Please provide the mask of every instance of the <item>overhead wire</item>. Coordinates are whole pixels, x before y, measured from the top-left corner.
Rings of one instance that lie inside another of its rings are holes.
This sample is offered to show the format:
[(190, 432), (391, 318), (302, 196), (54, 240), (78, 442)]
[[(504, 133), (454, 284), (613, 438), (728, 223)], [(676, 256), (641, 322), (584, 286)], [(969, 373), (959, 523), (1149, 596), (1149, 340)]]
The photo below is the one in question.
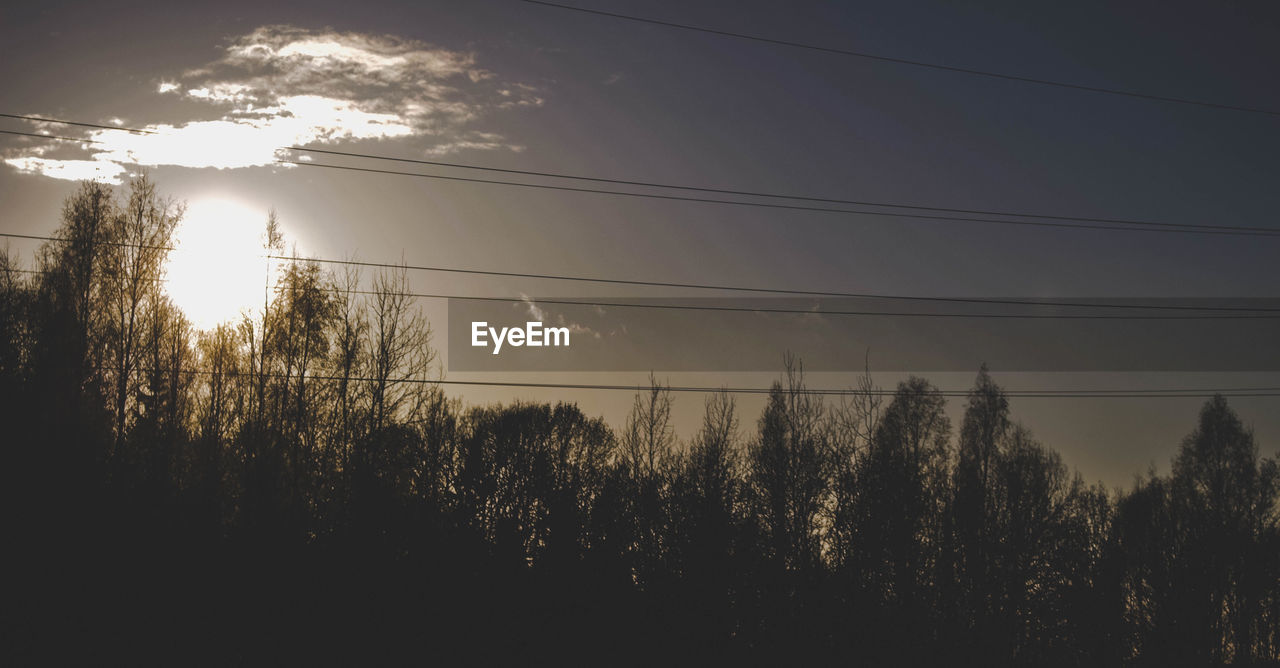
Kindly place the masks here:
[[(699, 284), (688, 284), (572, 276), (464, 269), (418, 265), (267, 254), (263, 258), (294, 262), (308, 262), (401, 270), (415, 270), (570, 281), (582, 281), (658, 287), (671, 287), (806, 296), (977, 304), (1053, 307), (1095, 308), (1242, 313), (1280, 313), (1280, 307), (1263, 307), (1168, 304), (1122, 304), (1102, 302), (1031, 300), (895, 295), (868, 293), (807, 291)], [(957, 317), (981, 317), (982, 314), (943, 314), (924, 312), (853, 312), (817, 311), (809, 309), (771, 309), (764, 307), (720, 307), (701, 305), (666, 305), (570, 300), (539, 300), (543, 303), (560, 303), (572, 305), (650, 308), (669, 308), (689, 310), (750, 311), (790, 313), (813, 315), (887, 315)], [(435, 298), (524, 302), (524, 297), (486, 297), (421, 293), (405, 293), (409, 296)], [(0, 238), (14, 238), (68, 243), (66, 238), (14, 233), (0, 233)], [(1071, 315), (1029, 314), (1023, 317), (1050, 317), (1071, 319)], [(1220, 317), (1158, 317), (1154, 319), (1215, 319)], [(143, 245), (144, 248), (173, 251), (175, 247)], [(115, 246), (137, 246), (137, 244), (103, 242)], [(1145, 319), (1135, 316), (1121, 316), (1114, 319)], [(1085, 319), (1109, 319), (1103, 316), (1089, 316)], [(1013, 315), (998, 314), (991, 317), (1017, 317)]]
[[(1030, 314), (939, 313), (935, 312), (823, 310), (767, 307), (743, 307), (691, 304), (657, 304), (598, 300), (594, 298), (554, 299), (460, 295), (414, 292), (404, 292), (409, 297), (504, 302), (532, 301), (538, 303), (563, 305), (705, 311), (773, 313), (807, 315), (1041, 319), (1194, 320), (1245, 319), (1280, 319), (1280, 307), (1261, 307), (1170, 304), (1125, 304), (1090, 302), (908, 296), (867, 293), (790, 291), (734, 286), (671, 283), (510, 272), (498, 272), (314, 257), (303, 257), (268, 254), (263, 258), (294, 262), (309, 262), (400, 270), (416, 270), (572, 281), (585, 281), (659, 287), (672, 287), (858, 299), (899, 300), (992, 305), (1156, 310), (1226, 313), (1231, 315), (1168, 315)], [(13, 233), (0, 233), (0, 237), (65, 242), (66, 238)], [(151, 249), (174, 250), (172, 246), (144, 246)], [(376, 294), (366, 290), (353, 290), (352, 294)], [(116, 243), (125, 246), (137, 245)]]
[[(1054, 228), (1263, 237), (1280, 236), (1280, 228), (1264, 226), (1177, 223), (1161, 221), (963, 208), (802, 195), (623, 179), (617, 179), (531, 170), (522, 170), (296, 146), (279, 146), (277, 150), (302, 151), (367, 160), (376, 160), (560, 179), (775, 200), (770, 202), (579, 187), (551, 184), (475, 178), (312, 162), (304, 160), (277, 159), (276, 163), (291, 165), (512, 187), (624, 197), (782, 210), (805, 211), (866, 217), (882, 217), (941, 222), (995, 224)], [(0, 114), (4, 117), (49, 123), (63, 123), (112, 130), (156, 134), (148, 130), (12, 114)], [(99, 143), (70, 137), (0, 130), (4, 133), (67, 141)], [(829, 204), (913, 210), (909, 211), (879, 211), (818, 205)], [(777, 200), (814, 203), (808, 204), (781, 203)], [(936, 213), (976, 214), (947, 216)]]
[[(346, 382), (493, 387), (508, 387), (532, 389), (565, 389), (613, 391), (648, 392), (655, 389), (677, 393), (770, 394), (776, 392), (784, 394), (806, 394), (824, 396), (866, 396), (891, 397), (897, 395), (897, 390), (878, 388), (811, 388), (707, 386), (577, 383), (567, 383), (445, 379), (420, 377), (390, 377), (382, 378), (354, 375), (312, 374), (286, 374), (274, 371), (267, 371), (231, 369), (219, 372), (205, 369), (164, 369), (139, 367), (132, 370), (139, 373), (173, 373), (210, 376), (214, 375), (283, 378), (325, 382)], [(1246, 387), (1242, 388), (1176, 388), (1133, 390), (1092, 389), (1088, 390), (1001, 390), (1009, 398), (1206, 398), (1217, 396), (1244, 398), (1280, 397), (1280, 387)], [(936, 394), (946, 397), (969, 397), (971, 390), (935, 390)], [(99, 370), (116, 370), (111, 366), (101, 366)]]
[(929, 69), (1067, 89), (1179, 104), (1276, 116), (1280, 116), (1280, 110), (1266, 108), (1155, 94), (1117, 88), (1087, 85), (1051, 79), (1019, 75), (910, 59), (751, 34), (651, 18), (541, 0), (519, 0), (528, 4), (666, 27), (819, 52)]

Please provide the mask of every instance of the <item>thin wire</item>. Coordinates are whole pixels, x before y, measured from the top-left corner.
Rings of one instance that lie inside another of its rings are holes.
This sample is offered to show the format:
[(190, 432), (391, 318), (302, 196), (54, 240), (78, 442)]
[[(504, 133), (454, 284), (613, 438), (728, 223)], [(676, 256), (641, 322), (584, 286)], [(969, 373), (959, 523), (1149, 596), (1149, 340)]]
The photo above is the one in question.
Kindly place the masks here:
[(526, 3), (625, 20), (722, 36), (833, 54), (950, 72), (1106, 94), (1204, 107), (1279, 116), (1280, 111), (1269, 109), (1150, 94), (1127, 90), (1077, 84), (1053, 80), (1036, 78), (880, 55), (722, 30), (574, 6), (540, 0), (520, 0)]
[[(609, 307), (722, 312), (737, 312), (826, 316), (942, 317), (949, 318), (997, 319), (1104, 320), (1219, 320), (1280, 319), (1280, 314), (1262, 315), (1142, 315), (1052, 314), (990, 314), (864, 311), (791, 309), (770, 307), (746, 307), (637, 303), (542, 299), (532, 299), (436, 294), (407, 292), (401, 293), (409, 297), (475, 301), (567, 305), (599, 307)], [(359, 294), (379, 294), (374, 291), (361, 290), (345, 292)]]
[[(305, 151), (338, 156), (543, 177), (698, 192), (704, 192), (751, 197), (916, 210), (1101, 223), (1105, 225), (1089, 225), (949, 216), (941, 216), (764, 203), (678, 196), (477, 179), (323, 164), (281, 159), (277, 163), (331, 168), (449, 180), (607, 195), (754, 207), (932, 220), (1082, 229), (1117, 230), (1256, 236), (1280, 236), (1280, 228), (1261, 226), (1190, 224), (1143, 220), (1014, 212), (919, 205), (807, 196), (606, 178), (470, 165), (295, 146), (280, 146), (279, 150)], [(155, 134), (153, 131), (8, 114), (0, 116)], [(79, 142), (101, 143), (93, 140), (9, 131), (0, 131), (9, 134)], [(1143, 227), (1162, 228), (1148, 230)]]
[[(86, 243), (100, 244), (115, 247), (137, 248), (151, 250), (156, 250), (175, 251), (176, 247), (121, 242), (103, 241), (94, 240)], [(10, 238), (49, 241), (64, 243), (72, 243), (74, 240), (62, 237), (58, 237), (13, 233), (0, 233), (0, 238)]]
[[(1105, 320), (1149, 320), (1172, 321), (1195, 320), (1269, 320), (1280, 319), (1280, 313), (1239, 315), (1108, 315), (1086, 314), (1014, 314), (948, 313), (824, 310), (766, 307), (746, 307), (673, 304), (659, 303), (655, 304), (603, 301), (586, 298), (580, 299), (557, 299), (498, 297), (411, 292), (395, 292), (394, 294), (415, 298), (494, 302), (516, 304), (542, 305), (549, 304), (575, 306), (632, 308), (670, 310), (828, 316), (911, 317), (929, 317), (991, 319)], [(337, 287), (317, 287), (324, 292), (346, 295), (375, 295), (385, 294), (374, 290), (352, 289)], [(15, 272), (30, 274), (46, 274), (46, 270), (10, 269)], [(168, 278), (155, 278), (153, 282), (168, 283)], [(289, 286), (277, 286), (277, 292), (289, 290)]]
[(52, 139), (82, 143), (96, 144), (101, 142), (95, 140), (55, 135), (48, 135), (37, 133), (33, 133), (0, 129), (0, 134), (16, 135), (21, 136), (34, 137), (44, 139)]
[(1246, 231), (1280, 232), (1280, 228), (1253, 226), (1195, 225), (1142, 220), (1060, 215), (919, 205), (798, 195), (629, 180), (505, 168), (342, 151), (300, 146), (282, 147), (287, 150), (348, 157), (492, 172), (593, 182), (698, 192), (825, 203), (972, 214), (1120, 224), (1137, 226), (1182, 227)]
[(0, 113), (0, 117), (37, 122), (58, 124), (109, 130), (117, 130), (141, 134), (159, 134), (154, 131), (113, 125), (107, 125), (57, 119), (28, 115)]
[[(810, 291), (683, 283), (631, 280), (467, 269), (322, 258), (303, 258), (279, 255), (264, 255), (267, 259), (378, 268), (539, 279), (655, 287), (711, 290), (786, 295), (954, 303), (1092, 308), (1259, 313), (1280, 313), (1280, 308), (1264, 307), (1198, 306), (1154, 304), (1121, 304), (1003, 299), (894, 295), (867, 293)], [(69, 242), (66, 238), (12, 233), (0, 233), (0, 238), (14, 238), (63, 242)], [(468, 299), (483, 298), (412, 293), (417, 296)], [(146, 246), (153, 249), (175, 250), (164, 246)], [(517, 301), (513, 298), (495, 298), (490, 299), (502, 301)], [(823, 313), (804, 310), (799, 312), (808, 314)], [(116, 244), (123, 246), (134, 246), (134, 244)], [(576, 301), (568, 303), (587, 305)], [(34, 270), (19, 270), (38, 273)]]
[(713, 290), (788, 295), (856, 298), (955, 303), (1104, 308), (1195, 311), (1256, 312), (1280, 312), (1280, 308), (1143, 304), (1130, 305), (1120, 304), (985, 298), (942, 297), (846, 292), (795, 290), (718, 285), (617, 279), (453, 268), (319, 258), (300, 258), (288, 256), (268, 255), (270, 259), (297, 261), (313, 261), (318, 263), (396, 269), (495, 276), (656, 287)]
[[(1122, 390), (1043, 390), (1001, 391), (1006, 397), (1016, 398), (1204, 398), (1219, 395), (1226, 397), (1280, 397), (1280, 388), (1265, 387), (1259, 388), (1209, 389), (1158, 389), (1134, 391)], [(304, 380), (327, 381), (405, 383), (410, 384), (476, 386), (613, 391), (648, 392), (655, 386), (649, 385), (565, 383), (502, 381), (476, 381), (416, 378), (378, 378), (362, 376), (304, 375)], [(658, 385), (659, 390), (674, 392), (750, 394), (771, 394), (776, 388), (672, 386)], [(835, 396), (895, 396), (898, 391), (883, 389), (805, 389), (797, 391), (779, 388), (778, 392)], [(136, 372), (187, 374), (216, 376), (218, 372), (201, 369), (171, 369), (137, 368)], [(229, 370), (220, 373), (226, 376), (262, 376), (272, 378), (297, 378), (298, 374), (283, 374), (276, 372), (268, 372)], [(938, 395), (946, 397), (968, 397), (972, 392), (968, 390), (935, 390)], [(103, 366), (99, 370), (115, 370), (115, 368)]]
[[(955, 217), (896, 212), (861, 211), (840, 208), (741, 201), (587, 188), (483, 179), (320, 163), (293, 160), (277, 159), (277, 163), (307, 167), (322, 168), (387, 175), (393, 175), (462, 182), (569, 192), (600, 194), (604, 195), (773, 209), (833, 213), (849, 215), (889, 217), (931, 221), (942, 221), (1076, 229), (1084, 229), (1171, 234), (1200, 234), (1259, 237), (1280, 237), (1280, 228), (1250, 228), (1246, 231), (1208, 225), (1190, 225), (1154, 228), (1087, 224), (966, 217)], [(1163, 223), (1169, 226), (1177, 224)]]

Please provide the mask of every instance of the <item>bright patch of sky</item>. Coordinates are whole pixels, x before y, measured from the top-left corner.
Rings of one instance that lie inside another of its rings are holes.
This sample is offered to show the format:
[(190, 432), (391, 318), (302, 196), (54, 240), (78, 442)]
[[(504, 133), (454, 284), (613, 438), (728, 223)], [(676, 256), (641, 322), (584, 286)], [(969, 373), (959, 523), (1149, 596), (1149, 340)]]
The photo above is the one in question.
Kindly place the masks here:
[(282, 147), (362, 140), (418, 139), (425, 155), (442, 155), (464, 150), (522, 150), (498, 132), (472, 126), (492, 110), (542, 105), (535, 88), (516, 82), (507, 82), (477, 65), (475, 54), (436, 48), (421, 42), (392, 36), (329, 31), (316, 32), (285, 26), (258, 27), (229, 45), (221, 59), (156, 84), (157, 96), (177, 96), (208, 106), (207, 118), (143, 126), (151, 135), (106, 129), (89, 131), (78, 155), (66, 158), (49, 157), (56, 144), (34, 144), (12, 150), (4, 162), (20, 170), (66, 180), (96, 179), (117, 184), (138, 166), (234, 169), (277, 164)]

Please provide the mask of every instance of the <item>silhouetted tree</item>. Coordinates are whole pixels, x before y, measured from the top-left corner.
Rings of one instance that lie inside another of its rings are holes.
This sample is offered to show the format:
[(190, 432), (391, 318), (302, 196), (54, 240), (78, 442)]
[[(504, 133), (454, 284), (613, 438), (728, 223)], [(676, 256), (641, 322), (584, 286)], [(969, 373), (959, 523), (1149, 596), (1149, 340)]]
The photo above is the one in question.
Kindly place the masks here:
[(873, 383), (869, 369), (859, 379), (857, 387), (849, 394), (841, 396), (838, 404), (833, 407), (829, 422), (830, 437), (832, 444), (832, 488), (827, 511), (830, 517), (826, 538), (829, 561), (837, 578), (844, 581), (842, 588), (854, 587), (859, 576), (853, 561), (857, 512), (858, 484), (857, 469), (859, 461), (866, 456), (880, 421), (883, 408), (881, 390)]
[(1277, 467), (1274, 459), (1259, 459), (1254, 438), (1220, 395), (1203, 405), (1196, 429), (1185, 439), (1173, 463), (1173, 473), (1168, 479), (1150, 475), (1121, 501), (1117, 529), (1126, 567), (1124, 585), (1125, 613), (1132, 627), (1128, 650), (1145, 661), (1179, 665), (1200, 665), (1275, 659), (1273, 601), (1280, 578), (1273, 553), (1264, 547), (1273, 544), (1276, 525)]
[(948, 491), (950, 422), (944, 413), (944, 401), (939, 391), (925, 380), (914, 377), (900, 384), (882, 416), (865, 457), (857, 465), (858, 496), (855, 501), (853, 556), (870, 604), (885, 607), (886, 613), (874, 631), (893, 648), (909, 654), (913, 645), (927, 647), (935, 638), (941, 608), (938, 596), (939, 563), (944, 542), (944, 518)]
[(669, 475), (676, 438), (671, 422), (671, 392), (651, 374), (649, 391), (637, 393), (620, 440), (620, 461), (624, 468), (625, 492), (618, 498), (627, 504), (614, 510), (619, 514), (618, 527), (626, 527), (628, 550), (633, 576), (641, 586), (650, 586), (654, 579), (667, 573), (665, 534)]
[(171, 246), (174, 231), (183, 214), (183, 206), (159, 195), (153, 182), (145, 174), (130, 180), (128, 198), (118, 205), (107, 221), (106, 240), (98, 254), (101, 279), (101, 296), (104, 304), (103, 343), (107, 354), (102, 371), (110, 379), (115, 429), (115, 450), (119, 450), (125, 439), (135, 398), (140, 391), (140, 340), (151, 310), (160, 308), (162, 270)]
[(1007, 398), (991, 378), (984, 364), (969, 395), (961, 427), (955, 476), (953, 513), (956, 566), (958, 589), (964, 607), (957, 612), (970, 628), (968, 632), (984, 643), (1009, 643), (1013, 638), (1001, 637), (995, 626), (1001, 623), (996, 618), (1002, 615), (1003, 602), (994, 589), (997, 564), (997, 552), (1005, 538), (998, 515), (1001, 509), (1002, 479), (999, 474), (1003, 458), (1010, 445), (1007, 441), (1011, 427)]
[(955, 444), (941, 391), (912, 376), (885, 403), (868, 373), (834, 406), (806, 388), (800, 362), (789, 355), (751, 434), (740, 435), (738, 408), (727, 391), (708, 396), (701, 427), (685, 446), (675, 437), (672, 392), (652, 375), (618, 433), (570, 403), (464, 406), (443, 392), (429, 325), (414, 302), (404, 266), (377, 274), (368, 289), (353, 266), (336, 277), (318, 263), (282, 255), (285, 242), (274, 212), (269, 213), (264, 248), (281, 270), (265, 276), (263, 303), (236, 322), (197, 332), (163, 292), (162, 267), (181, 209), (141, 176), (119, 196), (102, 184), (84, 184), (66, 200), (56, 240), (43, 246), (29, 275), (7, 251), (0, 253), (0, 484), (13, 581), (5, 590), (12, 664), (170, 663), (193, 645), (209, 648), (210, 663), (380, 663), (427, 656), (444, 663), (511, 663), (551, 655), (570, 663), (867, 663), (873, 665), (1277, 665), (1280, 653), (1280, 470), (1221, 396), (1208, 401), (1165, 476), (1150, 472), (1124, 494), (1088, 485), (1013, 417), (1007, 396), (983, 366), (969, 394)]
[(731, 395), (723, 391), (707, 397), (702, 426), (691, 442), (688, 450), (677, 457), (671, 482), (669, 534), (669, 567), (680, 580), (691, 623), (702, 624), (708, 634), (727, 640), (735, 630), (736, 621), (729, 610), (748, 603), (745, 555), (753, 547), (744, 540), (745, 491), (742, 476), (743, 458), (735, 403)]
[(831, 452), (825, 428), (825, 409), (820, 397), (805, 389), (802, 364), (789, 354), (785, 361), (784, 383), (774, 381), (764, 413), (760, 419), (758, 436), (749, 448), (749, 479), (755, 502), (771, 542), (770, 550), (779, 567), (788, 570), (814, 569), (819, 563), (819, 513), (827, 487)]

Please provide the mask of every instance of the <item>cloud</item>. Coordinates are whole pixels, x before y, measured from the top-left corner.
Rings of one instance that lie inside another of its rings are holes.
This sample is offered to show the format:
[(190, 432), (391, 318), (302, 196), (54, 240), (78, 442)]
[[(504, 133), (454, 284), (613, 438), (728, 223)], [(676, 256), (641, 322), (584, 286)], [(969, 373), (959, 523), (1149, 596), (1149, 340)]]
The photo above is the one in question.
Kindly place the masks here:
[[(602, 338), (601, 334), (590, 327), (577, 322), (571, 322), (566, 319), (563, 313), (558, 313), (554, 320), (554, 324), (568, 328), (572, 334), (586, 335), (598, 340)], [(520, 301), (527, 311), (529, 317), (540, 322), (548, 322), (548, 313), (536, 303), (534, 299), (527, 294), (521, 293)], [(594, 309), (600, 314), (604, 313), (598, 306)]]
[[(571, 333), (588, 335), (597, 340), (602, 339), (602, 335), (597, 331), (589, 327), (576, 323), (570, 323), (566, 326), (570, 329)], [(565, 323), (562, 315), (560, 319), (560, 323), (563, 327)]]
[(127, 172), (125, 167), (108, 161), (63, 159), (49, 159), (38, 157), (27, 156), (6, 159), (7, 163), (22, 171), (42, 174), (54, 178), (66, 180), (99, 180), (107, 182), (119, 182), (120, 177)]
[(536, 303), (531, 297), (523, 293), (521, 295), (521, 300), (526, 306), (529, 316), (539, 321), (546, 321), (546, 314), (544, 310), (536, 304)]
[(364, 140), (412, 139), (425, 155), (439, 156), (465, 150), (523, 150), (498, 133), (471, 127), (491, 111), (542, 105), (537, 89), (524, 83), (507, 81), (478, 65), (475, 54), (438, 48), (418, 41), (392, 36), (329, 31), (312, 31), (286, 26), (265, 26), (231, 41), (220, 59), (157, 84), (155, 95), (179, 98), (204, 111), (202, 118), (145, 126), (154, 134), (136, 134), (120, 130), (94, 130), (86, 136), (97, 143), (83, 146), (80, 155), (65, 159), (47, 157), (50, 145), (26, 145), (5, 155), (5, 162), (20, 170), (63, 179), (98, 178), (115, 183), (135, 165), (233, 169), (274, 164), (282, 147)]

